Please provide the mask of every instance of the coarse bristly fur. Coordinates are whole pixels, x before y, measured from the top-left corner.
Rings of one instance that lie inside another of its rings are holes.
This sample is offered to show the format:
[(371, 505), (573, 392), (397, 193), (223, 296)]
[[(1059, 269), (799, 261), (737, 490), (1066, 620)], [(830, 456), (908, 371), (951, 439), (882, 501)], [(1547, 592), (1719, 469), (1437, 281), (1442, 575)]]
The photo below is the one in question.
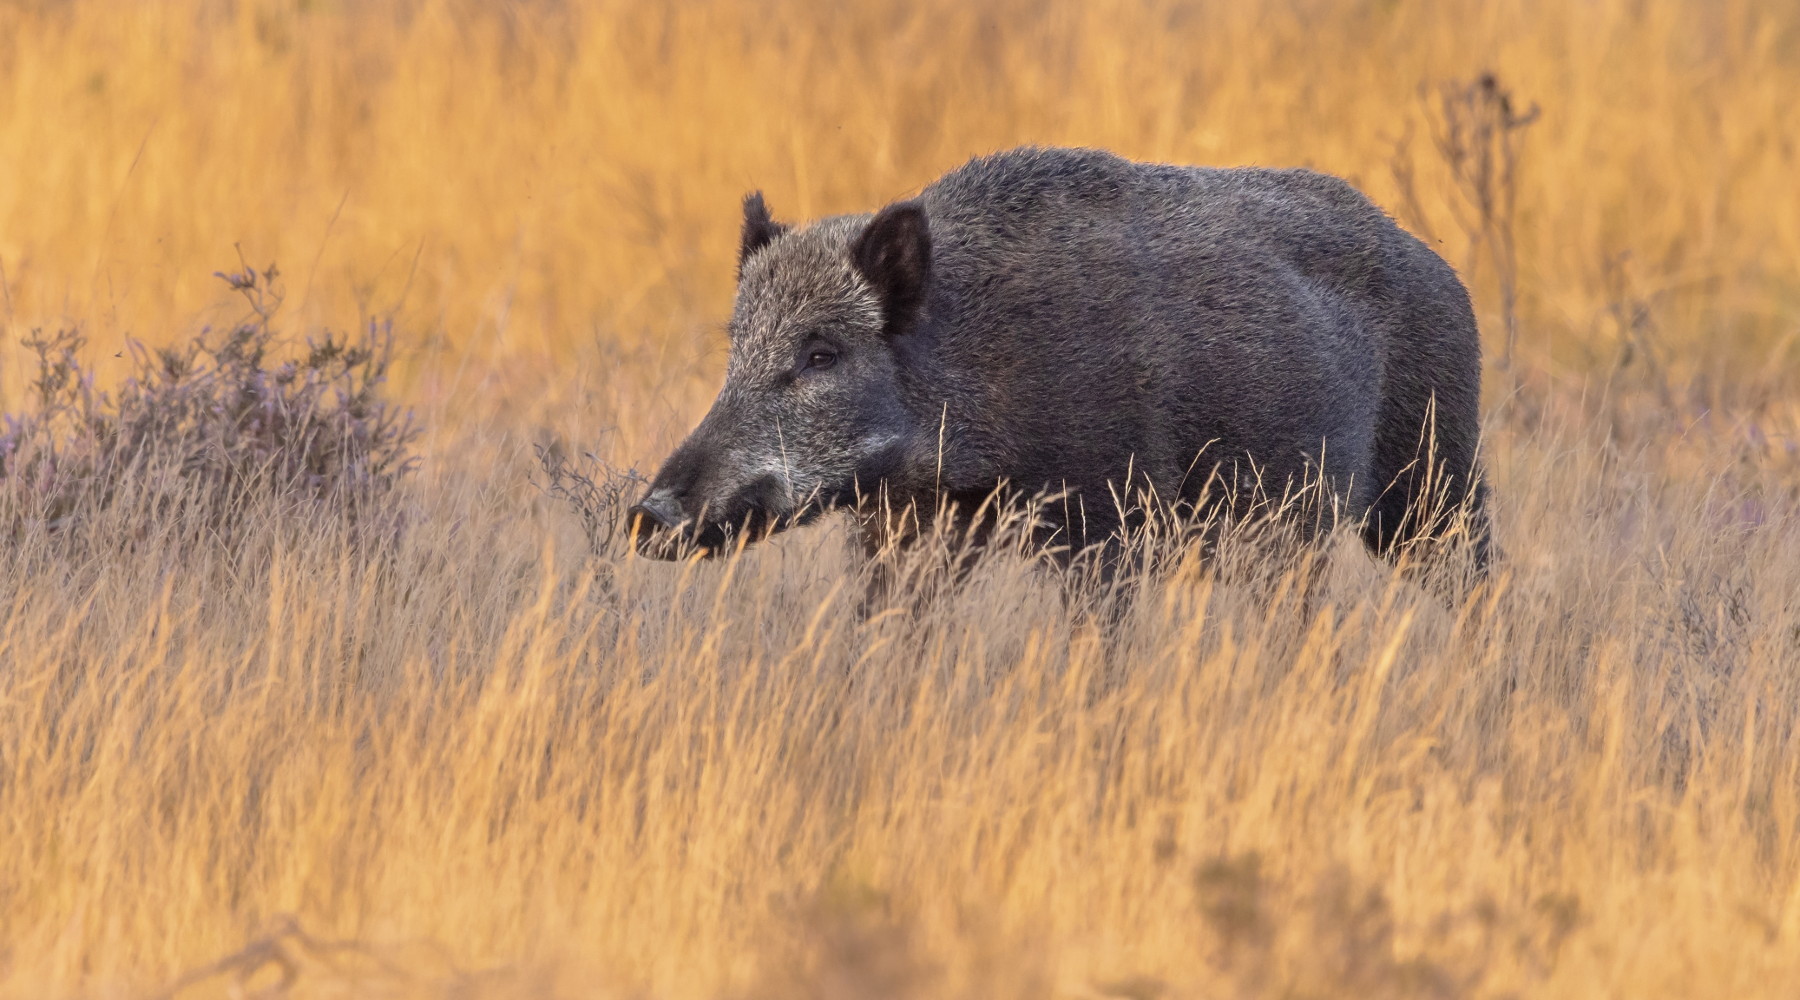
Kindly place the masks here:
[[(1477, 465), (1480, 346), (1468, 296), (1451, 267), (1343, 180), (1306, 170), (1221, 169), (1137, 163), (1097, 150), (1026, 147), (975, 159), (879, 214), (833, 217), (796, 230), (773, 221), (759, 193), (747, 197), (726, 382), (709, 413), (660, 469), (638, 511), (644, 552), (718, 551), (741, 530), (759, 536), (877, 496), (884, 510), (953, 511), (962, 525), (993, 497), (1055, 495), (1042, 509), (1044, 540), (1069, 554), (1112, 541), (1132, 525), (1135, 495), (1193, 514), (1280, 500), (1311, 483), (1312, 505), (1291, 505), (1309, 533), (1324, 516), (1358, 520), (1367, 545), (1385, 556), (1450, 533), (1457, 511), (1469, 515), (1459, 537), (1479, 570), (1488, 561), (1484, 490)], [(863, 517), (875, 545), (886, 518)]]

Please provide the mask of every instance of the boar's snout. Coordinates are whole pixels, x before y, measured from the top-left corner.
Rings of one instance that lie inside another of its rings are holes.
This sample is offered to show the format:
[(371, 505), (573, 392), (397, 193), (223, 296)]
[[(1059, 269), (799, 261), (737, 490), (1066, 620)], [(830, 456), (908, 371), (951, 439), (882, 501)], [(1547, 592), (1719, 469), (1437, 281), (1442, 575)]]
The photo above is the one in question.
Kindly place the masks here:
[(660, 559), (678, 559), (693, 542), (692, 535), (696, 526), (685, 508), (681, 495), (675, 490), (665, 485), (657, 485), (627, 510), (628, 522), (639, 554)]
[(629, 521), (640, 555), (672, 561), (696, 553), (715, 556), (727, 542), (727, 529), (717, 522), (720, 506), (715, 499), (718, 460), (716, 450), (705, 441), (705, 423), (671, 455), (653, 479), (649, 491), (628, 510)]
[(653, 531), (659, 529), (674, 529), (680, 526), (685, 519), (681, 506), (669, 491), (655, 490), (629, 509), (630, 514), (647, 522), (644, 526)]

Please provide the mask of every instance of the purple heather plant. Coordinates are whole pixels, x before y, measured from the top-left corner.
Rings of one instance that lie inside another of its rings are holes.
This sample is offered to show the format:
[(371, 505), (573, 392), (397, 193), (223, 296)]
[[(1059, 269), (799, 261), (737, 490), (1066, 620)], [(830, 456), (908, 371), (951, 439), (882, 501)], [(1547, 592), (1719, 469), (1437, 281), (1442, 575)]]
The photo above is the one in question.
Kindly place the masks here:
[(79, 331), (35, 332), (23, 342), (36, 356), (38, 371), (29, 408), (0, 419), (0, 520), (14, 536), (33, 523), (60, 532), (106, 511), (153, 519), (183, 513), (213, 535), (228, 536), (248, 504), (264, 501), (304, 503), (356, 522), (368, 519), (416, 464), (412, 418), (382, 395), (392, 349), (392, 325), (373, 321), (357, 336), (324, 335), (283, 359), (272, 319), (280, 304), (279, 273), (273, 266), (259, 272), (247, 266), (240, 272), (219, 275), (251, 305), (254, 317), (221, 333), (208, 330), (184, 346), (153, 349), (135, 341), (126, 346), (131, 372), (114, 389), (97, 389), (93, 373), (80, 359), (85, 340)]

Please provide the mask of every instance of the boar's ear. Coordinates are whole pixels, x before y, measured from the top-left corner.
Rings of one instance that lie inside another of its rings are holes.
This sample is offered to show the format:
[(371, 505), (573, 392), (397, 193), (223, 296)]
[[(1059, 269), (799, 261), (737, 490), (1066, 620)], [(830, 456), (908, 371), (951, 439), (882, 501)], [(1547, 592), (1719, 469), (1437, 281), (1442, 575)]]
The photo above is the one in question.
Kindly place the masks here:
[(743, 201), (744, 219), (741, 234), (738, 267), (738, 272), (741, 279), (744, 264), (752, 254), (766, 246), (777, 237), (789, 231), (789, 227), (773, 220), (765, 203), (760, 190), (746, 195)]
[(931, 260), (931, 241), (924, 208), (917, 200), (893, 204), (879, 212), (852, 246), (852, 260), (857, 270), (873, 287), (882, 300), (885, 316), (884, 333), (892, 337), (907, 332), (916, 319), (923, 301)]

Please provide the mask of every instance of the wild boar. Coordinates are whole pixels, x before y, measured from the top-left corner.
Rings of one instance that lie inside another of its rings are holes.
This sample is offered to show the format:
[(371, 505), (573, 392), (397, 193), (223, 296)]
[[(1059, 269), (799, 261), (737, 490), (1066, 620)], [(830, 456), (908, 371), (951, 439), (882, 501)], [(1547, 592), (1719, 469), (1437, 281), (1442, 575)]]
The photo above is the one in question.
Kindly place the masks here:
[(950, 511), (963, 522), (1008, 497), (1044, 494), (1042, 538), (1069, 557), (1115, 538), (1132, 522), (1128, 494), (1201, 513), (1252, 495), (1279, 499), (1307, 481), (1326, 502), (1296, 507), (1316, 527), (1321, 514), (1356, 521), (1369, 548), (1384, 555), (1441, 538), (1459, 510), (1472, 530), (1455, 533), (1479, 570), (1487, 564), (1486, 492), (1477, 464), (1480, 343), (1468, 296), (1451, 267), (1343, 180), (1303, 169), (1208, 169), (1132, 162), (1099, 150), (1026, 147), (974, 159), (879, 213), (831, 217), (799, 229), (774, 221), (759, 192), (746, 197), (725, 383), (707, 415), (663, 465), (635, 509), (641, 550), (654, 555), (720, 550), (842, 508), (861, 512), (873, 547), (894, 522), (869, 510)]

